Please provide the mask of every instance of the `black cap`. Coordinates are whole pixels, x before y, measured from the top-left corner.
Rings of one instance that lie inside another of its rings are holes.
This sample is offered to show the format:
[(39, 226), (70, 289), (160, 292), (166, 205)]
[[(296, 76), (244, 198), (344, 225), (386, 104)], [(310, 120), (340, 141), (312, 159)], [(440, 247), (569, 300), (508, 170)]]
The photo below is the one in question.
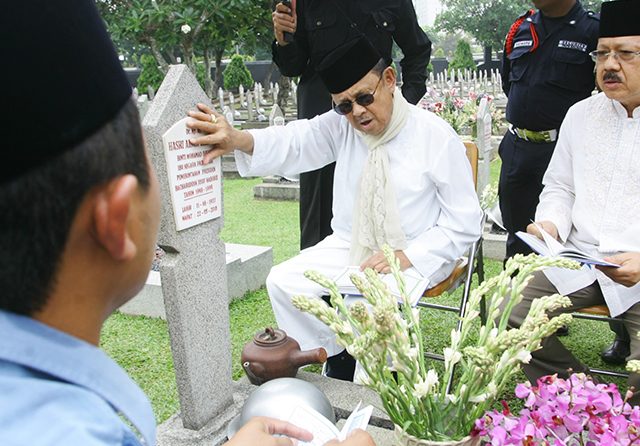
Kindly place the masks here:
[(2, 35), (0, 39), (0, 56), (3, 68), (0, 72), (0, 103), (3, 109), (0, 125), (4, 161), (0, 165), (0, 182), (9, 181), (42, 164), (75, 146), (94, 133), (113, 118), (131, 96), (131, 89), (111, 41), (93, 0), (66, 0), (62, 1), (42, 0), (10, 0), (4, 4), (0, 20)]
[(607, 1), (602, 3), (600, 17), (600, 37), (616, 37), (640, 35), (640, 0), (619, 0), (615, 1)]
[(378, 62), (381, 58), (380, 54), (370, 43), (366, 37), (361, 36), (338, 47), (326, 56), (319, 65), (317, 71), (330, 93), (334, 94), (343, 92), (361, 80)]

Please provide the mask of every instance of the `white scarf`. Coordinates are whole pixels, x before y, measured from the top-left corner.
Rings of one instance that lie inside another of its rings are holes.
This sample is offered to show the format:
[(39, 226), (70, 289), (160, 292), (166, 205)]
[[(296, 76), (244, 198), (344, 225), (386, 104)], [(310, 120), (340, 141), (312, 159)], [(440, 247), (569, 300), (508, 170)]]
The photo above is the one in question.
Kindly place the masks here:
[(396, 88), (394, 98), (391, 119), (387, 127), (382, 134), (374, 136), (358, 132), (370, 150), (364, 167), (360, 183), (359, 192), (354, 204), (350, 261), (352, 265), (359, 265), (366, 259), (381, 249), (384, 244), (388, 244), (393, 250), (404, 250), (407, 246), (406, 237), (401, 226), (396, 197), (392, 182), (389, 177), (389, 159), (386, 143), (394, 138), (402, 129), (405, 125), (409, 110), (408, 102), (403, 97), (400, 90)]

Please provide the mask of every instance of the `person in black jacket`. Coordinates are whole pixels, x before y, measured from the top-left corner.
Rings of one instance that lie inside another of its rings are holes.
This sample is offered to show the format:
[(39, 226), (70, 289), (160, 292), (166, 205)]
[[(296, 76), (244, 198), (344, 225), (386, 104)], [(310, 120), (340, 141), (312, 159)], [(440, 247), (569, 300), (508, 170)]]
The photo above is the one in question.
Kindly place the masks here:
[[(431, 42), (418, 24), (413, 4), (410, 0), (295, 0), (291, 9), (279, 2), (273, 14), (275, 37), (272, 47), (273, 59), (282, 74), (291, 77), (300, 76), (298, 91), (298, 118), (311, 118), (330, 110), (332, 106), (330, 94), (316, 73), (315, 68), (329, 52), (347, 41), (364, 34), (383, 57), (390, 63), (393, 42), (395, 41), (402, 51), (404, 56), (400, 63), (402, 74), (402, 91), (405, 98), (413, 104), (417, 103), (426, 91), (426, 76), (431, 50)], [(331, 233), (334, 163), (319, 170), (300, 174), (300, 208), (301, 250), (315, 245)], [(282, 32), (293, 33), (293, 42), (286, 42)]]

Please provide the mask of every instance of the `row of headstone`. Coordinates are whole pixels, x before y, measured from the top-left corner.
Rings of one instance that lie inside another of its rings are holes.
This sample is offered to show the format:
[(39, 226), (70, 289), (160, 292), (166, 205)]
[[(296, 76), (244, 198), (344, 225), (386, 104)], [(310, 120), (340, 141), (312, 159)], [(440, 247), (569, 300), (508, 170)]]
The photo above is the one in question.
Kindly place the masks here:
[[(226, 117), (233, 115), (233, 120), (228, 119), (230, 122), (241, 123), (246, 121), (253, 122), (267, 122), (271, 113), (278, 102), (280, 93), (280, 85), (271, 83), (266, 91), (260, 83), (255, 83), (253, 89), (245, 89), (242, 85), (239, 87), (237, 97), (231, 92), (225, 92), (222, 88), (218, 88), (216, 106)], [(285, 100), (283, 104), (287, 110), (279, 109), (283, 116), (289, 113), (293, 114), (297, 104), (297, 84), (291, 79), (291, 86), (287, 88)], [(293, 104), (291, 112), (288, 108), (289, 98)]]
[(439, 73), (438, 74), (430, 73), (428, 81), (428, 85), (441, 90), (455, 88), (459, 88), (460, 92), (477, 91), (483, 91), (491, 94), (495, 97), (502, 95), (502, 91), (501, 87), (502, 83), (500, 72), (496, 69), (492, 70), (470, 70), (452, 70)]

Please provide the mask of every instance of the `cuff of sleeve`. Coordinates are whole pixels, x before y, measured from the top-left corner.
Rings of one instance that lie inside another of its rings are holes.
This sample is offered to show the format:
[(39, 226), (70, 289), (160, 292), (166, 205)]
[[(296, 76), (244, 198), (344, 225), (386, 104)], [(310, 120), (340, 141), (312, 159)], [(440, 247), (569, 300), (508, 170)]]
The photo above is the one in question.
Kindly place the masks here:
[(295, 42), (291, 42), (286, 45), (282, 46), (278, 44), (277, 40), (274, 39), (272, 43), (272, 53), (274, 56), (274, 58), (282, 57), (286, 58), (295, 55), (296, 49), (295, 50), (296, 45)]
[(252, 156), (245, 153), (240, 150), (235, 150), (234, 155), (236, 166), (238, 169), (238, 173), (243, 177), (247, 176), (251, 169), (252, 160)]
[(536, 214), (535, 221), (550, 221), (554, 223), (558, 231), (558, 237), (561, 242), (565, 243), (570, 233), (572, 227), (571, 216), (571, 211), (562, 207), (556, 207), (539, 210)]
[(419, 247), (411, 247), (411, 246), (404, 250), (404, 252), (407, 257), (411, 262), (413, 267), (424, 277), (429, 279), (429, 287), (434, 286), (445, 278), (446, 278), (447, 274), (441, 277), (440, 270), (445, 263), (443, 259), (437, 256), (429, 254), (425, 254), (424, 249), (420, 249)]

